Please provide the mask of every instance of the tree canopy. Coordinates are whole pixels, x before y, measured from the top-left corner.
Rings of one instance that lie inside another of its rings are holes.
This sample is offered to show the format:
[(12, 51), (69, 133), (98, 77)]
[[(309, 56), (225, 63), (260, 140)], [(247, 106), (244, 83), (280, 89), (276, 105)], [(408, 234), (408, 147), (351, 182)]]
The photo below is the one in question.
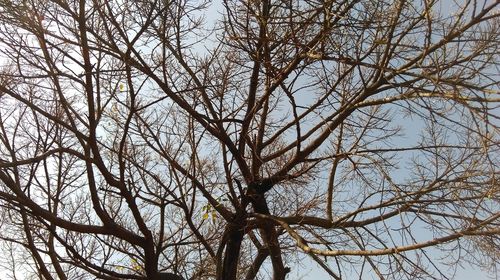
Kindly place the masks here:
[(495, 273), (500, 259), (500, 129), (500, 96), (499, 75), (500, 17), (497, 1), (381, 0), (210, 0), (0, 0), (0, 212), (1, 268), (11, 279), (151, 279), (292, 279), (301, 275), (301, 265), (314, 263), (334, 279), (453, 279), (455, 268), (465, 262)]

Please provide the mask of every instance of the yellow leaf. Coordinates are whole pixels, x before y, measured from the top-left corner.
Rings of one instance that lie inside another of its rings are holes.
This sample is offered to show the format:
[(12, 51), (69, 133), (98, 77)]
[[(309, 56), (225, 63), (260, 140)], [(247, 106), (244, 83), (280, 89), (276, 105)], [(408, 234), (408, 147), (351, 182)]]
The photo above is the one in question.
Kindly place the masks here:
[(132, 259), (131, 261), (132, 265), (132, 269), (136, 271), (141, 271), (142, 269), (142, 268), (135, 259)]
[(120, 91), (124, 91), (125, 87), (124, 84), (120, 83), (119, 88)]
[(209, 219), (207, 218), (209, 217), (208, 213), (204, 213), (203, 216), (203, 220)]

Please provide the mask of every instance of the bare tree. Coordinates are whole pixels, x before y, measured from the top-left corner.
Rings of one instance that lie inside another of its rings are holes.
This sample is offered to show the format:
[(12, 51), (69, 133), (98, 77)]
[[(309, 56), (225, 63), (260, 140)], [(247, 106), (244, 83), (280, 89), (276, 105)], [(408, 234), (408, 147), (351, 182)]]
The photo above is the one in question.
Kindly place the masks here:
[(113, 0), (0, 0), (0, 193), (2, 265), (12, 279), (121, 279), (284, 279), (297, 271), (304, 261), (315, 262), (334, 279), (373, 276), (382, 279), (453, 279), (453, 269), (465, 261), (496, 273), (500, 257), (499, 126), (499, 22), (498, 1), (376, 0), (323, 1), (261, 0), (235, 1), (147, 0), (133, 1)]

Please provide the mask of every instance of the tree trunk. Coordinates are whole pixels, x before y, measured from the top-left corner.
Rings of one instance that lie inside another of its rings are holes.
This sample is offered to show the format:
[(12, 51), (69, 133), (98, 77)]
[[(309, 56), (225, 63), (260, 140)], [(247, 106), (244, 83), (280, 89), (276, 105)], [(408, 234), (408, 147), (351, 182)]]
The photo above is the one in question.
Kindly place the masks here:
[(237, 275), (237, 271), (239, 260), (241, 245), (244, 235), (243, 228), (238, 226), (232, 225), (228, 225), (228, 227), (232, 227), (228, 233), (228, 238), (225, 250), (223, 262), (222, 267), (222, 271), (220, 275), (218, 275), (217, 280), (236, 280)]
[(144, 267), (146, 274), (148, 280), (160, 280), (160, 276), (158, 272), (158, 258), (155, 252), (154, 248), (154, 244), (151, 239), (147, 239), (146, 242), (147, 244), (145, 249), (144, 250), (145, 258), (145, 262)]
[[(269, 221), (265, 221), (263, 226), (260, 231), (263, 239), (268, 249), (272, 264), (273, 268), (273, 280), (284, 280), (287, 274), (290, 270), (289, 268), (284, 266), (281, 249), (279, 243), (278, 238), (278, 234), (275, 227), (273, 223)], [(267, 203), (265, 199), (264, 194), (256, 193), (251, 195), (252, 206), (253, 206), (255, 212), (261, 214), (269, 215), (270, 213)]]

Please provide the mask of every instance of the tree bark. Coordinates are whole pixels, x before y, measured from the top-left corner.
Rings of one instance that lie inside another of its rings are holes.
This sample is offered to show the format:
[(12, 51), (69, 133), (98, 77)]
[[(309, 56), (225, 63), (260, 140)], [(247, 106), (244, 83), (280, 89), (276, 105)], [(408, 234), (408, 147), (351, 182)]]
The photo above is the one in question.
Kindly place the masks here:
[(265, 260), (269, 255), (269, 251), (267, 249), (263, 248), (259, 249), (258, 253), (253, 262), (252, 265), (247, 272), (246, 277), (245, 275), (245, 280), (254, 280), (260, 268)]
[[(269, 251), (273, 268), (273, 280), (284, 280), (287, 274), (290, 270), (289, 268), (284, 266), (283, 260), (282, 258), (281, 249), (279, 245), (278, 234), (275, 227), (273, 223), (269, 221), (264, 221), (263, 226), (260, 231), (263, 239)], [(258, 186), (258, 188), (249, 188), (250, 193), (249, 194), (250, 199), (255, 212), (260, 214), (271, 215), (266, 201), (263, 193), (270, 189), (273, 186)], [(261, 190), (265, 189), (265, 191)]]
[(228, 233), (228, 238), (227, 243), (225, 249), (223, 262), (221, 275), (216, 279), (221, 280), (236, 280), (240, 253), (242, 240), (243, 240), (244, 234), (243, 228), (229, 224), (230, 229)]

